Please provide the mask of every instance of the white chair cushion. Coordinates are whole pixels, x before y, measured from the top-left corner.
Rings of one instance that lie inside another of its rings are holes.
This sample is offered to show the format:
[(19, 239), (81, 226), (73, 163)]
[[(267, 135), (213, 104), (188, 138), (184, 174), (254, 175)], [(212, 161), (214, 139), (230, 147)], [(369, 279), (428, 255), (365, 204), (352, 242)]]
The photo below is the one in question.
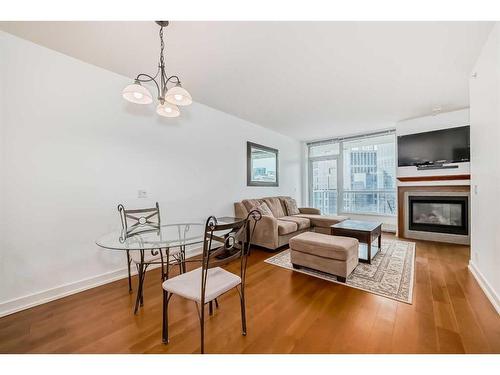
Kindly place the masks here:
[[(201, 302), (201, 267), (194, 270), (169, 279), (163, 282), (163, 289), (169, 292), (197, 302)], [(205, 294), (205, 303), (213, 300), (224, 293), (235, 287), (241, 283), (241, 278), (238, 276), (219, 267), (215, 267), (208, 270)]]
[[(151, 250), (145, 250), (144, 253), (144, 263), (158, 262), (159, 264), (161, 261), (161, 257), (159, 253), (157, 255), (153, 255), (151, 254)], [(130, 255), (133, 262), (136, 263), (140, 263), (141, 259), (140, 251), (132, 250), (134, 251), (130, 251)], [(170, 261), (174, 260), (173, 259), (172, 256), (180, 253), (180, 249), (178, 248), (173, 248), (171, 249), (170, 250)], [(165, 262), (167, 261), (166, 256), (165, 250), (163, 249), (162, 248), (163, 257), (163, 261)], [(155, 250), (156, 253), (159, 250)]]

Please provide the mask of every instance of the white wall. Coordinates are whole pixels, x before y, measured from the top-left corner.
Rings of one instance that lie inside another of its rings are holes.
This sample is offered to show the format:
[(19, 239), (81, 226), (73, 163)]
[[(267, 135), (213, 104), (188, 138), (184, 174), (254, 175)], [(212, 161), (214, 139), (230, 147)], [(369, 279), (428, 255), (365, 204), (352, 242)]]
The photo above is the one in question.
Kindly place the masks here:
[(469, 125), (470, 120), (469, 117), (469, 108), (465, 108), (460, 110), (445, 112), (434, 115), (415, 118), (400, 121), (396, 123), (396, 134), (397, 136), (413, 134), (438, 130)]
[[(233, 213), (233, 202), (244, 198), (283, 194), (301, 197), (300, 160), (300, 142), (198, 103), (184, 109), (179, 119), (168, 119), (157, 116), (153, 106), (141, 107), (125, 102), (121, 97), (121, 91), (129, 79), (4, 33), (0, 31), (0, 99), (0, 107), (1, 175), (3, 181), (0, 199), (1, 234), (0, 239), (0, 315), (46, 300), (125, 276), (124, 254), (98, 248), (94, 243), (97, 237), (120, 226), (116, 205), (121, 202), (128, 206), (148, 206), (159, 200), (163, 222)], [(246, 187), (246, 140), (280, 149), (280, 188)], [(147, 190), (148, 199), (137, 199), (137, 189)]]
[(471, 154), (471, 254), (470, 269), (500, 314), (500, 198), (500, 58), (500, 26), (497, 22), (482, 50), (473, 71), (477, 74), (477, 78), (471, 78), (470, 85)]

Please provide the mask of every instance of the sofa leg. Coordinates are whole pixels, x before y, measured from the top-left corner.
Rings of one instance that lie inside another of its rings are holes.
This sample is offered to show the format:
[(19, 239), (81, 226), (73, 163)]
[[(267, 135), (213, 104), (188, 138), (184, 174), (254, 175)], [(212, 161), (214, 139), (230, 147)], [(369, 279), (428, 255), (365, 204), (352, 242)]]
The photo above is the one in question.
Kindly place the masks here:
[(302, 267), (300, 265), (294, 264), (292, 263), (293, 268), (295, 269), (299, 269)]
[(337, 276), (337, 281), (344, 283), (346, 282), (346, 278), (344, 277)]

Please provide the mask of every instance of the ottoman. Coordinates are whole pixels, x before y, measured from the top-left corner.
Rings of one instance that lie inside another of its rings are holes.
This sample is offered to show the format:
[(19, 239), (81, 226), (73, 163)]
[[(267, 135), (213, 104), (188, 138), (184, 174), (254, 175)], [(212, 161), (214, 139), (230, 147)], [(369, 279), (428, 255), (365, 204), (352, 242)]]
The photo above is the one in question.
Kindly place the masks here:
[(320, 233), (310, 232), (305, 232), (290, 239), (289, 243), (292, 263), (294, 268), (298, 268), (305, 267), (335, 275), (340, 282), (345, 282), (348, 275), (354, 270), (358, 263), (358, 253), (359, 243), (357, 239), (349, 237), (328, 235)]

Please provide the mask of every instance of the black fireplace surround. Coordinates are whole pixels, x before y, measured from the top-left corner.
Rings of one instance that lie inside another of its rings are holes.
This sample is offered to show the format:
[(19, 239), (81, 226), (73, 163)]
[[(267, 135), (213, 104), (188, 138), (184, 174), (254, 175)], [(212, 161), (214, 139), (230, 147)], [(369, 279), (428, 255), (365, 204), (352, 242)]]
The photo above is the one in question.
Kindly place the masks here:
[(409, 202), (408, 229), (415, 231), (419, 231), (443, 233), (461, 235), (468, 235), (468, 196), (408, 196)]

